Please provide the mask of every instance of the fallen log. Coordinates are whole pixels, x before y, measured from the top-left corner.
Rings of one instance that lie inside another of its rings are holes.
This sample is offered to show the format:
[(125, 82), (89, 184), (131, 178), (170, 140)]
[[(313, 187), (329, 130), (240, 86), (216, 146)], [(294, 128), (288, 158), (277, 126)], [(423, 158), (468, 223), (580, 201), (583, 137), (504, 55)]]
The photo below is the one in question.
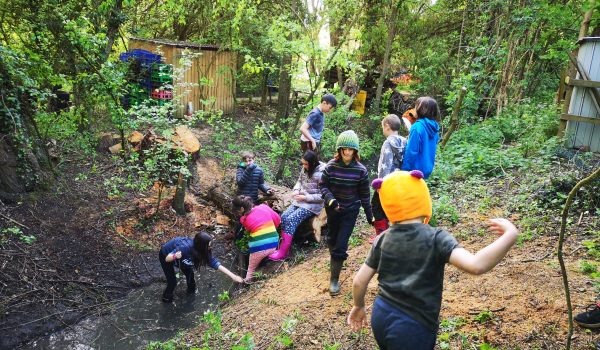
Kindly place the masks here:
[[(235, 198), (237, 189), (233, 179), (225, 179), (221, 183), (215, 184), (208, 189), (206, 193), (206, 199), (211, 202), (221, 211), (231, 219), (234, 224), (238, 219), (233, 213), (231, 207), (231, 201)], [(312, 240), (319, 242), (321, 239), (322, 229), (326, 224), (326, 214), (324, 208), (320, 214), (302, 223), (298, 228), (294, 236), (296, 241), (303, 240), (301, 241)], [(259, 193), (259, 203), (264, 203), (270, 206), (275, 211), (280, 214), (284, 212), (293, 202), (291, 189), (283, 186), (271, 185), (274, 195), (270, 196)]]

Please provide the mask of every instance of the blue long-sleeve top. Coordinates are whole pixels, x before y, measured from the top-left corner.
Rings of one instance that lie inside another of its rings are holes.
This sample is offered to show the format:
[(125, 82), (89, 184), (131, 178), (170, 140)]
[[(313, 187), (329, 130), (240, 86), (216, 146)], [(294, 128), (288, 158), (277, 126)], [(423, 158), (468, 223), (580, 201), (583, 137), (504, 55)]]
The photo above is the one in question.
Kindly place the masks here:
[(425, 180), (429, 177), (434, 168), (437, 146), (439, 139), (439, 126), (437, 122), (428, 118), (419, 118), (411, 127), (408, 140), (406, 147), (401, 169), (406, 171), (419, 170), (424, 174)]
[[(181, 251), (182, 255), (180, 259), (172, 261), (180, 268), (194, 268), (192, 251), (193, 249), (193, 239), (186, 237), (177, 237), (168, 241), (161, 249), (161, 253), (165, 255), (165, 256), (171, 253), (176, 253), (177, 251)], [(217, 259), (211, 256), (209, 260), (209, 266), (214, 269), (217, 270), (221, 264)]]

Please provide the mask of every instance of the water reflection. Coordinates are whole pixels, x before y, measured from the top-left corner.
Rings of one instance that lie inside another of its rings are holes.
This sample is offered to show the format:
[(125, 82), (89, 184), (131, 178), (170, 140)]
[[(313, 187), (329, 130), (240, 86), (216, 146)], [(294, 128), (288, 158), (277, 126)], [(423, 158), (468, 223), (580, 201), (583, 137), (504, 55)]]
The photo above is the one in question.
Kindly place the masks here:
[(185, 278), (181, 275), (175, 294), (175, 298), (173, 304), (163, 304), (160, 299), (165, 283), (156, 283), (141, 289), (131, 292), (126, 299), (116, 304), (110, 315), (99, 317), (90, 317), (75, 325), (22, 347), (22, 349), (44, 350), (48, 349), (99, 350), (124, 350), (141, 348), (152, 341), (164, 341), (175, 336), (180, 331), (190, 328), (198, 323), (198, 318), (213, 305), (218, 305), (218, 295), (224, 291), (232, 292), (236, 287), (229, 277), (215, 271), (202, 268), (196, 273), (198, 291), (196, 295), (187, 295)]

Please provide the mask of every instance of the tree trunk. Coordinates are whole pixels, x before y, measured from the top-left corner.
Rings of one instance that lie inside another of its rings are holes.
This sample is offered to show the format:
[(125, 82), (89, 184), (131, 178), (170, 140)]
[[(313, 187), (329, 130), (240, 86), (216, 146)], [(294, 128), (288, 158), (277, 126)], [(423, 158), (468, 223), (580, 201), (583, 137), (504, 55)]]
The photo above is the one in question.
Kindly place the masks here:
[(291, 83), (290, 68), (292, 61), (292, 57), (290, 54), (286, 54), (283, 56), (279, 79), (278, 100), (278, 105), (277, 110), (279, 118), (287, 118), (289, 111), (289, 100), (291, 89)]
[(588, 32), (593, 13), (594, 9), (595, 1), (591, 1), (590, 5), (591, 7), (584, 15), (584, 17), (581, 25), (580, 28), (578, 39), (579, 40), (587, 36), (587, 32)]
[(115, 40), (119, 31), (119, 29), (122, 23), (122, 17), (123, 0), (117, 0), (113, 8), (108, 15), (107, 32), (107, 45), (105, 50), (103, 62), (107, 60), (110, 54)]
[(262, 106), (266, 106), (267, 102), (267, 96), (269, 87), (268, 86), (268, 77), (269, 71), (265, 69), (262, 73), (262, 77), (261, 92), (261, 104)]
[(459, 124), (459, 114), (465, 94), (467, 90), (463, 85), (459, 94), (458, 98), (453, 107), (450, 122), (450, 127), (447, 132), (446, 132), (440, 145), (440, 149), (444, 149), (446, 144), (448, 141), (452, 133), (458, 128)]
[[(330, 32), (330, 40), (332, 44), (332, 46), (337, 47), (339, 43), (341, 37), (339, 28), (335, 28), (337, 29), (331, 29)], [(345, 81), (344, 83), (343, 71), (342, 67), (338, 64), (336, 64), (337, 82), (340, 89), (343, 88)]]
[(389, 64), (389, 58), (391, 50), (392, 44), (396, 34), (397, 24), (397, 19), (400, 7), (402, 3), (400, 0), (397, 4), (392, 3), (391, 15), (388, 24), (388, 33), (384, 55), (384, 57), (381, 74), (380, 74), (377, 85), (376, 95), (373, 108), (375, 114), (379, 114), (383, 87)]
[(16, 193), (35, 190), (50, 183), (53, 177), (49, 157), (43, 141), (41, 140), (35, 124), (33, 98), (29, 95), (28, 90), (19, 85), (22, 80), (29, 78), (25, 76), (15, 76), (15, 72), (22, 72), (1, 56), (0, 61), (0, 81), (4, 82), (0, 88), (0, 199), (11, 201)]
[(177, 183), (176, 190), (172, 205), (175, 212), (179, 215), (186, 215), (184, 199), (185, 201), (186, 184), (187, 182), (181, 171), (178, 175), (178, 179)]

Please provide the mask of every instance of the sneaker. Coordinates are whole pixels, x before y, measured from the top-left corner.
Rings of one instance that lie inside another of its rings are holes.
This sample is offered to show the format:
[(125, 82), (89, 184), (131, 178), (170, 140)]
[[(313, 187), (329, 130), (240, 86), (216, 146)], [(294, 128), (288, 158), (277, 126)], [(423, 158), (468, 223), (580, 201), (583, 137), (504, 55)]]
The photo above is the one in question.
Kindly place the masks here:
[(600, 328), (600, 302), (596, 303), (598, 304), (593, 304), (587, 307), (586, 311), (575, 316), (574, 321), (580, 326), (584, 328), (590, 328), (594, 329), (596, 328)]

